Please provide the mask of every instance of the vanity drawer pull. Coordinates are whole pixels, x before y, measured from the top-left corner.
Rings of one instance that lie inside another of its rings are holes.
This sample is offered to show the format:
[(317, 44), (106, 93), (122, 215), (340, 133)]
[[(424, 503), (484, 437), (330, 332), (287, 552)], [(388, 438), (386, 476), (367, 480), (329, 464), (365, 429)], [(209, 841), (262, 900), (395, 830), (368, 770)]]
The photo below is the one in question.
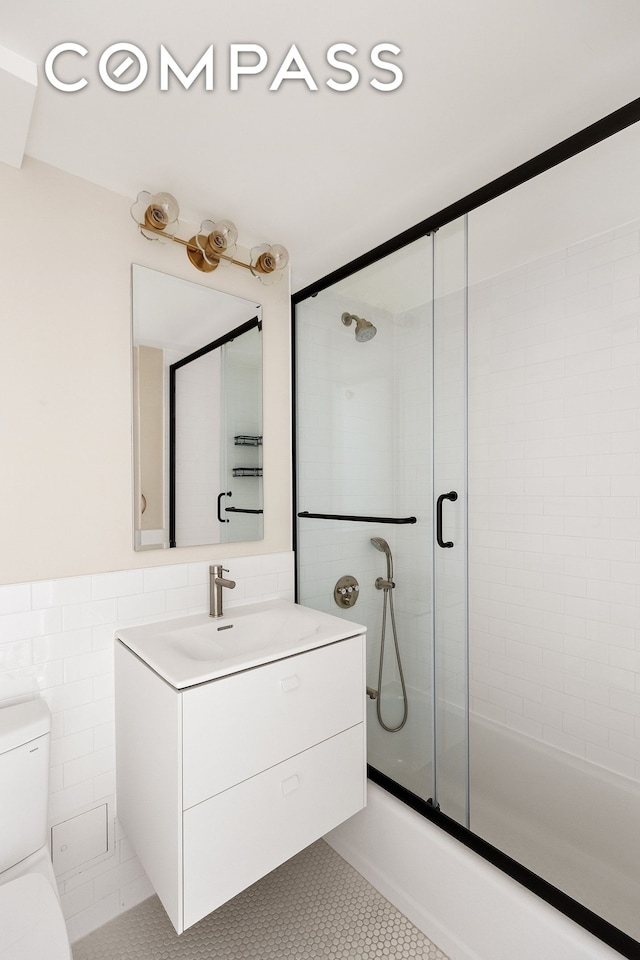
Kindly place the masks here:
[(289, 692), (298, 688), (299, 686), (299, 680), (297, 675), (294, 675), (281, 679), (280, 682), (281, 689), (283, 693)]
[(286, 796), (292, 793), (298, 789), (299, 785), (298, 775), (293, 775), (288, 778), (282, 781), (281, 784), (282, 794)]

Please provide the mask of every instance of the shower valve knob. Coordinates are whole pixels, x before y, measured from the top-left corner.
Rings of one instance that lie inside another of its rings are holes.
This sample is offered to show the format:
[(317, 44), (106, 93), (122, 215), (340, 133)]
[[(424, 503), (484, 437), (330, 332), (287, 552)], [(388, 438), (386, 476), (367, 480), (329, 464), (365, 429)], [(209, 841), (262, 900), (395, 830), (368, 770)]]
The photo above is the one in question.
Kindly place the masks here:
[(349, 608), (355, 604), (358, 598), (359, 584), (353, 576), (347, 575), (340, 578), (337, 582), (334, 589), (334, 599), (337, 605), (344, 609)]

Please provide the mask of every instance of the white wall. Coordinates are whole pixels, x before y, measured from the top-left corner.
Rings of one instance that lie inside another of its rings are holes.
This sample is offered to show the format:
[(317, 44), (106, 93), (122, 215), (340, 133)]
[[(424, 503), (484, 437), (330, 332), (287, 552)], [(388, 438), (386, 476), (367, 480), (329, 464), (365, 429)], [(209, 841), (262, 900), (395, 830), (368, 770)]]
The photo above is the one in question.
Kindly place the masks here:
[(640, 476), (640, 222), (634, 222), (566, 248), (471, 287), (469, 309), (471, 624), (472, 707), (477, 713), (631, 778), (640, 779), (640, 572), (638, 495)]
[[(403, 525), (300, 519), (298, 541), (301, 602), (367, 625), (367, 683), (377, 689), (384, 594), (375, 588), (375, 578), (386, 575), (386, 558), (369, 543), (372, 536), (388, 540), (394, 558), (394, 608), (404, 672), (418, 699), (428, 691), (431, 673), (431, 607), (430, 596), (431, 516), (430, 505), (431, 477), (431, 387), (430, 374), (432, 343), (429, 306), (420, 305), (394, 314), (330, 290), (298, 306), (297, 336), (298, 394), (298, 437), (297, 452), (299, 509), (318, 512), (393, 517), (417, 516), (418, 523)], [(388, 611), (382, 713), (386, 724), (395, 725), (403, 718), (391, 623)], [(428, 709), (412, 708), (402, 734), (403, 748), (410, 761), (417, 756), (428, 762)], [(361, 586), (357, 606), (345, 611), (337, 607), (332, 594), (337, 579), (346, 574), (355, 576)], [(366, 342), (356, 342), (353, 329), (340, 322), (343, 311), (352, 311), (376, 324), (377, 336)], [(385, 772), (391, 757), (375, 718), (369, 761)], [(427, 776), (412, 763), (405, 766), (406, 786), (430, 796), (431, 786), (424, 783)]]
[[(393, 379), (392, 375), (393, 331), (388, 316), (382, 310), (370, 318), (378, 325), (378, 335), (368, 342), (356, 343), (353, 328), (343, 326), (339, 317), (350, 306), (336, 297), (322, 294), (301, 305), (298, 329), (298, 434), (297, 438), (298, 508), (303, 511), (357, 515), (393, 515), (395, 511), (392, 451)], [(299, 521), (301, 589), (307, 601), (328, 612), (337, 612), (332, 591), (339, 576), (352, 572), (361, 582), (362, 592), (354, 619), (362, 618), (365, 605), (377, 606), (375, 591), (366, 589), (375, 579), (374, 570), (384, 574), (384, 558), (369, 545), (369, 536), (386, 535), (382, 525), (303, 519)]]
[(212, 351), (175, 370), (175, 475), (176, 479), (175, 538), (178, 544), (210, 544), (220, 538), (216, 498), (218, 492), (226, 489), (222, 483), (221, 460), (226, 452), (220, 446), (227, 441), (219, 413), (223, 402), (222, 387), (221, 356), (219, 351)]
[(259, 299), (264, 307), (264, 463), (265, 539), (259, 544), (235, 544), (225, 549), (228, 556), (290, 549), (290, 456), (289, 293), (287, 281), (265, 288), (246, 271), (235, 267), (210, 276), (197, 274), (178, 245), (149, 242), (139, 235), (129, 213), (131, 200), (27, 158), (20, 171), (0, 165), (0, 195), (4, 217), (0, 248), (3, 266), (1, 315), (3, 348), (0, 352), (0, 381), (2, 385), (0, 511), (3, 546), (0, 556), (0, 583), (79, 575), (209, 558), (212, 552), (206, 547), (135, 554), (132, 549), (130, 279), (131, 264), (135, 262), (224, 290), (237, 296)]
[[(267, 289), (238, 267), (212, 277), (196, 275), (180, 247), (149, 242), (140, 237), (129, 214), (130, 200), (27, 158), (21, 171), (0, 165), (0, 196), (4, 216), (0, 244), (3, 267), (1, 315), (0, 500), (0, 706), (39, 695), (48, 701), (53, 715), (50, 815), (53, 822), (73, 816), (95, 801), (114, 794), (113, 635), (118, 625), (206, 610), (208, 600), (207, 563), (223, 560), (238, 584), (230, 603), (293, 594), (291, 543), (289, 293), (287, 281)], [(263, 303), (265, 536), (263, 541), (137, 553), (133, 550), (131, 415), (131, 264), (135, 262)], [(113, 857), (64, 881), (61, 898), (74, 940), (152, 892), (126, 838), (119, 834)]]

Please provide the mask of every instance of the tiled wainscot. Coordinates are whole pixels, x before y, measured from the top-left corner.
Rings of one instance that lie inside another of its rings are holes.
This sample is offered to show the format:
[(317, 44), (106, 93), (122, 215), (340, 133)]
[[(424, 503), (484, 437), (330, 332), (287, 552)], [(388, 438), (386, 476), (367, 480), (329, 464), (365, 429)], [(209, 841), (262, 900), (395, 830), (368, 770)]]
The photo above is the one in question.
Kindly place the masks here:
[[(115, 812), (114, 685), (113, 652), (115, 631), (119, 627), (206, 611), (208, 607), (209, 562), (202, 562), (144, 568), (47, 581), (0, 586), (0, 706), (39, 696), (46, 700), (53, 714), (49, 811), (51, 824), (69, 821), (107, 801), (110, 814)], [(152, 894), (151, 886), (117, 822), (106, 855), (89, 848), (76, 869), (57, 870), (63, 907), (72, 943)], [(278, 597), (293, 600), (293, 554), (289, 552), (224, 560), (212, 553), (212, 561), (222, 562), (238, 585), (224, 597), (227, 607)]]

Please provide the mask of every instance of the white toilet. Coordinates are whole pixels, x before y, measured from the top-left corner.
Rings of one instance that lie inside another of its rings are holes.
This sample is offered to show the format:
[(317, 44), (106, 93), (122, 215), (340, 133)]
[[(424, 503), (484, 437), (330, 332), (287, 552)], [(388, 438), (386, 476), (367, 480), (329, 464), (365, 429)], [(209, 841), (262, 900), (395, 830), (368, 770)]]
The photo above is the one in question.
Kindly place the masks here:
[(49, 753), (51, 718), (47, 704), (39, 699), (0, 709), (0, 960), (72, 960), (71, 948), (59, 900), (47, 843), (47, 824)]

